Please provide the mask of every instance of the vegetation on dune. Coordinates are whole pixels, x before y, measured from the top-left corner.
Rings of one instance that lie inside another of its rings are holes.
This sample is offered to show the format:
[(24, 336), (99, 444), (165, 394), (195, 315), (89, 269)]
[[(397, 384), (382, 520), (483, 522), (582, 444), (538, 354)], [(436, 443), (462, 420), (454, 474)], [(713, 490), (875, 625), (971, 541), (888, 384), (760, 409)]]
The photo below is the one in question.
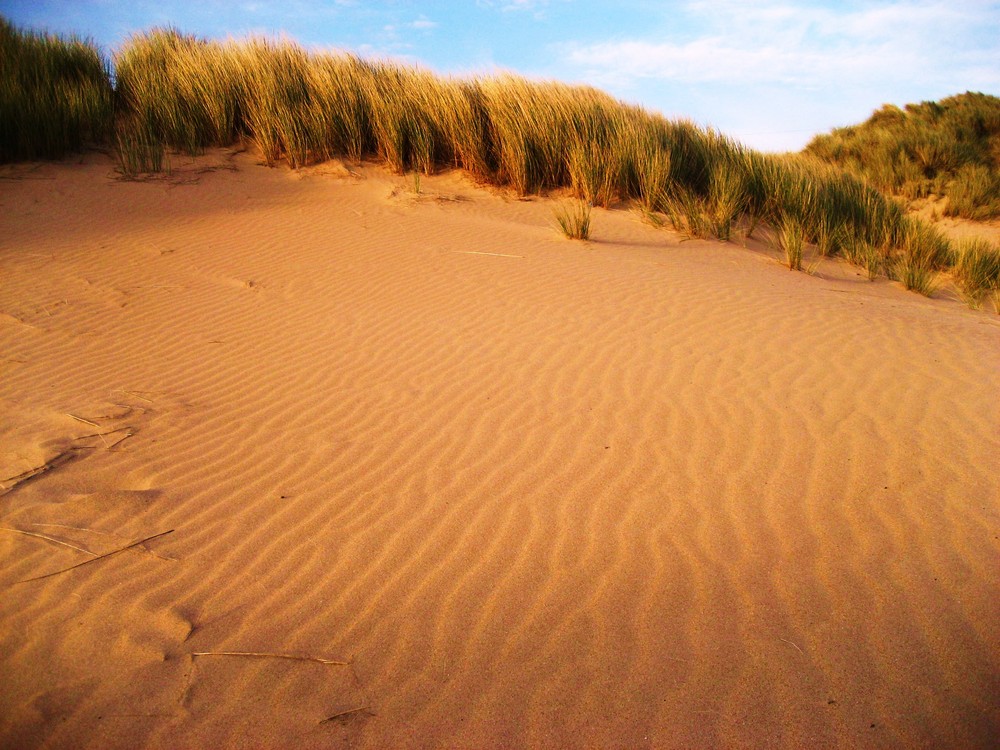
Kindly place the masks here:
[[(5, 62), (2, 161), (57, 155), (90, 139), (112, 141), (123, 175), (162, 170), (168, 150), (195, 154), (207, 147), (252, 141), (268, 164), (285, 159), (293, 168), (334, 157), (376, 158), (397, 172), (430, 173), (439, 168), (458, 167), (484, 183), (506, 186), (523, 195), (565, 188), (587, 207), (634, 201), (655, 224), (667, 221), (690, 236), (729, 240), (736, 231), (750, 237), (759, 226), (771, 226), (791, 268), (801, 268), (801, 244), (813, 244), (821, 255), (841, 255), (867, 269), (871, 278), (881, 273), (903, 279), (911, 289), (927, 292), (939, 271), (953, 268), (958, 256), (938, 233), (906, 216), (903, 208), (860, 177), (809, 156), (760, 154), (718, 133), (627, 105), (593, 88), (527, 80), (510, 74), (459, 79), (438, 76), (420, 69), (333, 52), (308, 52), (293, 43), (256, 38), (223, 42), (204, 40), (166, 28), (135, 35), (114, 55), (114, 87), (105, 61), (92, 45), (22, 32), (4, 24), (4, 54), (24, 55), (17, 46), (34, 49), (38, 59), (73, 61), (32, 66), (39, 84), (30, 87), (15, 77), (29, 75)], [(47, 127), (7, 126), (13, 105), (46, 121)], [(569, 235), (589, 228), (589, 210), (564, 214)], [(58, 148), (50, 144), (46, 128), (55, 122), (66, 133)]]
[(112, 108), (112, 90), (107, 63), (92, 43), (81, 40), (19, 30), (0, 15), (0, 154), (0, 162), (61, 157), (69, 152), (80, 150), (88, 141), (99, 142), (106, 139), (110, 131)]
[(1000, 97), (968, 92), (933, 102), (906, 105), (904, 109), (886, 104), (862, 124), (841, 128), (815, 138), (805, 148), (806, 153), (841, 167), (862, 177), (880, 190), (912, 199), (933, 195), (948, 197), (945, 214), (982, 220), (1000, 215)]
[(556, 221), (562, 233), (569, 239), (585, 240), (589, 239), (591, 215), (591, 205), (581, 200), (577, 202), (572, 208), (564, 206), (555, 210)]
[(1000, 247), (980, 238), (963, 240), (957, 246), (954, 270), (959, 289), (970, 306), (977, 308), (981, 306), (984, 298), (989, 296), (1000, 313)]

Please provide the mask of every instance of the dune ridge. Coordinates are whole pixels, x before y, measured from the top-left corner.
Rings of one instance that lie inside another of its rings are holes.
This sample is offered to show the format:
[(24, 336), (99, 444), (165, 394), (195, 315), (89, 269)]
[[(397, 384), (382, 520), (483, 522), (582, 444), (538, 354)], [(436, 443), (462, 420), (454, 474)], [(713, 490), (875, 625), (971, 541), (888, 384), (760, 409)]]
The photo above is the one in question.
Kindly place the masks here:
[[(0, 679), (0, 744), (28, 747), (241, 746), (988, 747), (1000, 728), (997, 604), (1000, 321), (953, 300), (920, 298), (829, 261), (811, 277), (784, 270), (767, 254), (654, 229), (627, 212), (595, 209), (594, 242), (568, 243), (554, 231), (551, 200), (512, 200), (454, 173), (424, 178), (417, 196), (408, 180), (372, 167), (262, 168), (250, 154), (214, 151), (158, 181), (118, 181), (106, 156), (11, 171), (0, 184), (0, 313), (1, 478), (18, 476), (67, 451), (72, 459), (19, 484), (0, 484)], [(84, 560), (86, 553), (8, 529), (41, 533), (101, 554), (169, 529), (169, 535), (72, 572), (20, 583)], [(265, 657), (193, 656), (210, 651), (320, 657), (348, 665)]]

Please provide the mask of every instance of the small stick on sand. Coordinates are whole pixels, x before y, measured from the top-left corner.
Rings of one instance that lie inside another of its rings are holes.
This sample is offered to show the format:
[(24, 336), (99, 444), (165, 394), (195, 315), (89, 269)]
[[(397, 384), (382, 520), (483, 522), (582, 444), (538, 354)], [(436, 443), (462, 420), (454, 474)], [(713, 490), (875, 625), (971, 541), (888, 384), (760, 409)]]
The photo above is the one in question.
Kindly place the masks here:
[(128, 426), (124, 426), (102, 432), (92, 433), (76, 437), (75, 440), (82, 440), (93, 437), (101, 437), (124, 431), (130, 430), (132, 428)]
[(11, 492), (19, 486), (44, 473), (49, 470), (56, 468), (77, 456), (77, 448), (71, 448), (57, 455), (44, 464), (7, 479), (0, 480), (0, 484), (13, 483), (8, 487), (4, 488), (0, 488), (0, 496)]
[(334, 721), (338, 719), (364, 711), (369, 711), (368, 705), (346, 710), (335, 714), (324, 719), (318, 723), (321, 724)]
[(801, 648), (791, 641), (783, 638), (778, 639), (793, 646), (799, 653), (804, 655), (804, 653)]
[(488, 256), (511, 258), (516, 258), (523, 259), (525, 256), (479, 251), (453, 251), (451, 252), (462, 254), (468, 254)]
[(147, 542), (173, 532), (175, 530), (171, 529), (163, 532), (158, 533), (132, 543), (126, 546), (60, 570), (20, 581), (14, 583), (23, 583), (40, 580), (64, 573), (94, 562), (108, 558), (143, 544)]
[(71, 413), (67, 413), (67, 415), (76, 420), (91, 426), (95, 428), (100, 429), (100, 425), (94, 422), (84, 418), (78, 416)]
[(106, 536), (113, 536), (121, 539), (122, 537), (116, 534), (109, 532), (105, 532), (94, 529), (80, 527), (76, 527), (62, 524), (44, 523), (33, 523), (30, 524), (38, 527), (55, 528), (60, 528), (91, 533)]
[(8, 527), (4, 527), (0, 526), (0, 530), (4, 530), (29, 536), (38, 538), (88, 554), (96, 557), (98, 554), (91, 551), (74, 545), (44, 534)]
[(110, 444), (106, 444), (106, 450), (110, 450), (131, 437), (136, 433), (129, 431), (125, 435), (114, 442)]
[[(100, 531), (95, 529), (58, 524), (38, 523), (33, 523), (32, 525), (39, 527), (60, 528), (106, 536), (114, 537), (118, 539), (128, 539), (116, 533)], [(177, 561), (177, 558), (162, 555), (153, 550), (144, 548), (141, 551), (163, 560), (170, 561)]]
[[(83, 440), (88, 438), (97, 437), (101, 440), (106, 450), (109, 450), (123, 441), (134, 435), (130, 426), (124, 426), (103, 432), (93, 433), (77, 437), (75, 440)], [(123, 431), (128, 433), (114, 442), (109, 444), (105, 437)], [(83, 448), (93, 448), (90, 446), (80, 446)]]
[(123, 389), (119, 389), (118, 392), (122, 393), (129, 396), (145, 401), (149, 403), (153, 403), (153, 400), (141, 395), (135, 391), (131, 391)]
[(349, 662), (325, 659), (318, 657), (262, 652), (192, 652), (190, 656), (219, 656), (236, 657), (259, 658), (270, 658), (314, 662), (329, 665), (348, 666)]

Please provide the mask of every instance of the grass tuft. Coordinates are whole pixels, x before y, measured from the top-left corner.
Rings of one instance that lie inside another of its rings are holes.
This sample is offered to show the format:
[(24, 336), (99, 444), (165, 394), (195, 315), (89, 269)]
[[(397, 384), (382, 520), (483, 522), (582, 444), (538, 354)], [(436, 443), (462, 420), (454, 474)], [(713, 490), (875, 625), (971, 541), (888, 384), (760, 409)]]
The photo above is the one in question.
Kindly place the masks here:
[(556, 209), (555, 214), (558, 225), (565, 236), (570, 239), (583, 240), (588, 240), (590, 235), (591, 213), (591, 205), (578, 199), (571, 207), (563, 206)]
[(892, 271), (893, 277), (901, 281), (907, 290), (914, 291), (930, 298), (939, 286), (938, 275), (927, 258), (917, 252), (906, 251), (894, 260)]
[(805, 236), (804, 228), (799, 220), (793, 217), (785, 217), (780, 223), (777, 229), (777, 242), (784, 255), (786, 264), (790, 270), (802, 270), (802, 261)]
[(725, 242), (730, 240), (732, 228), (744, 211), (747, 203), (747, 194), (743, 176), (736, 164), (721, 161), (713, 165), (710, 175), (709, 185), (708, 216), (712, 231), (719, 240)]
[(983, 299), (988, 296), (992, 298), (998, 313), (1000, 313), (1000, 271), (1000, 246), (980, 238), (966, 240), (958, 244), (956, 262), (954, 266), (954, 275), (962, 295), (969, 306), (978, 309), (982, 306)]

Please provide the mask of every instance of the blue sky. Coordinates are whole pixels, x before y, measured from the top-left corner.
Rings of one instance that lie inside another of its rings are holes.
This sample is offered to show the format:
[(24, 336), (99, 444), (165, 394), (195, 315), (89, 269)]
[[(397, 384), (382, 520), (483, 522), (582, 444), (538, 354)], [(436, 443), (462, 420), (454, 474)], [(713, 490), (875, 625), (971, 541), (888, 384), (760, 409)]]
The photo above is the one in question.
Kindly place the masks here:
[(17, 24), (91, 37), (110, 53), (133, 32), (168, 24), (190, 33), (213, 38), (240, 37), (248, 34), (285, 35), (309, 48), (332, 48), (417, 63), (440, 73), (463, 75), (509, 70), (532, 77), (595, 85), (622, 99), (665, 114), (712, 126), (750, 145), (767, 150), (798, 150), (815, 134), (862, 120), (885, 102), (897, 104), (935, 99), (969, 90), (1000, 95), (1000, 3), (977, 0), (812, 1), (800, 0), (686, 0), (668, 3), (648, 0), (483, 0), (414, 2), (407, 0), (241, 1), (183, 0), (0, 0), (0, 12)]

